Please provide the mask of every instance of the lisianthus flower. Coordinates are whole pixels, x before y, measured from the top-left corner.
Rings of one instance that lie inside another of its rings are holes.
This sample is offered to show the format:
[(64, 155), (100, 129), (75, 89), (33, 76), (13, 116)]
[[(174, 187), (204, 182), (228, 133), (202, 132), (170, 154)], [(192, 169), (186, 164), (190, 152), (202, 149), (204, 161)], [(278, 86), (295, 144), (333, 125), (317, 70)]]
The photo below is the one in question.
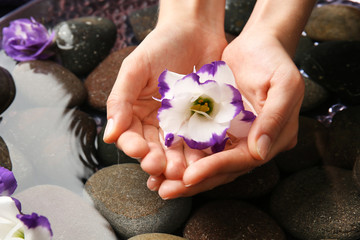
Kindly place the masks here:
[(11, 22), (10, 23), (9, 27), (5, 27), (2, 32), (3, 36), (2, 43), (2, 47), (7, 55), (18, 61), (24, 61), (40, 59), (46, 59), (55, 54), (48, 49), (51, 45), (55, 36), (55, 32), (49, 33), (45, 26), (36, 21), (33, 17), (29, 19), (18, 19)]
[(6, 196), (0, 196), (0, 239), (5, 240), (17, 240), (21, 239), (30, 240), (47, 240), (52, 239), (53, 234), (48, 220), (45, 216), (40, 216), (35, 213), (28, 215), (21, 214), (13, 198)]
[(9, 170), (3, 167), (0, 167), (0, 196), (9, 196), (13, 194), (17, 187), (17, 182), (12, 172), (12, 171)]
[(251, 124), (255, 118), (253, 112), (245, 110), (242, 97), (236, 86), (234, 77), (230, 68), (222, 61), (218, 61), (204, 65), (199, 71), (184, 75), (179, 74), (166, 70), (159, 76), (159, 91), (161, 95), (161, 106), (158, 112), (158, 116), (160, 128), (164, 131), (164, 143), (169, 148), (179, 137), (183, 139), (190, 148), (203, 150), (210, 147), (213, 152), (223, 151), (224, 147), (229, 135), (239, 138), (247, 136)]

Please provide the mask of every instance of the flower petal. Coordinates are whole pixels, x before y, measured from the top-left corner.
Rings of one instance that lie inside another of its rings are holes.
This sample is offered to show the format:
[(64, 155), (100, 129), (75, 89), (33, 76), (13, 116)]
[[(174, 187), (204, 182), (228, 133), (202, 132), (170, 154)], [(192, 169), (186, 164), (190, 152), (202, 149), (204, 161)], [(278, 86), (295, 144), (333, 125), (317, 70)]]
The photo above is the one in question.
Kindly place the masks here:
[(3, 167), (0, 167), (0, 196), (8, 196), (12, 195), (17, 187), (17, 182), (14, 176), (13, 172)]
[(196, 73), (198, 74), (200, 78), (199, 82), (204, 82), (208, 80), (213, 80), (219, 83), (229, 84), (235, 87), (236, 86), (235, 79), (235, 78), (231, 70), (228, 66), (224, 61), (215, 61), (210, 64), (207, 64), (201, 67), (199, 71)]
[(15, 203), (11, 197), (5, 196), (1, 196), (0, 199), (0, 239), (6, 239), (6, 238), (9, 234), (10, 233), (11, 234), (16, 231), (18, 223), (21, 222), (17, 219), (16, 215), (20, 213)]
[(176, 81), (184, 77), (185, 75), (178, 74), (170, 71), (169, 70), (165, 70), (165, 71), (161, 73), (158, 80), (159, 84), (158, 83), (159, 91), (160, 95), (161, 93), (162, 98), (172, 98), (172, 94), (171, 91)]
[(29, 215), (17, 215), (17, 218), (24, 223), (25, 226), (24, 233), (26, 239), (41, 240), (47, 240), (52, 238), (53, 234), (50, 224), (47, 218), (43, 216), (41, 216), (37, 215), (39, 214), (33, 213)]
[(190, 117), (189, 121), (184, 124), (178, 131), (178, 135), (183, 138), (186, 143), (192, 148), (199, 149), (204, 149), (214, 145), (214, 144), (222, 142), (226, 135), (226, 131), (229, 126), (228, 124), (220, 124), (213, 121), (198, 114), (194, 114)]

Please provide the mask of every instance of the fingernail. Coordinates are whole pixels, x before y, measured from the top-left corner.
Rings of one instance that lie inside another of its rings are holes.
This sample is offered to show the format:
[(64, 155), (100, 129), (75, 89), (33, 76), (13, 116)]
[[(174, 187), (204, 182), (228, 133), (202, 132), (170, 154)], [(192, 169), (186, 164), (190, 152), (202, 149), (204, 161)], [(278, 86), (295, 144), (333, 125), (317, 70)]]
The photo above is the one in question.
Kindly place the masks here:
[(269, 136), (265, 134), (261, 136), (260, 137), (257, 142), (257, 146), (256, 144), (257, 149), (256, 149), (258, 154), (261, 158), (262, 160), (266, 160), (265, 159), (270, 150), (271, 144), (271, 140)]
[(111, 132), (113, 128), (113, 119), (109, 119), (107, 122), (104, 133), (103, 138), (103, 139), (107, 138), (107, 137)]

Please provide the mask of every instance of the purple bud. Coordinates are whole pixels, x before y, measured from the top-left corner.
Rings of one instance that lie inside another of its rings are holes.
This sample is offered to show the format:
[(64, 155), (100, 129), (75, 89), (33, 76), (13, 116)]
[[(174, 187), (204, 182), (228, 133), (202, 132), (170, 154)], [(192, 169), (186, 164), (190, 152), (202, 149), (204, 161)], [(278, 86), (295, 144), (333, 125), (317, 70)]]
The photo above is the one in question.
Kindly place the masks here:
[(12, 172), (12, 171), (9, 170), (3, 167), (0, 167), (0, 196), (8, 196), (12, 195), (17, 187), (17, 182)]

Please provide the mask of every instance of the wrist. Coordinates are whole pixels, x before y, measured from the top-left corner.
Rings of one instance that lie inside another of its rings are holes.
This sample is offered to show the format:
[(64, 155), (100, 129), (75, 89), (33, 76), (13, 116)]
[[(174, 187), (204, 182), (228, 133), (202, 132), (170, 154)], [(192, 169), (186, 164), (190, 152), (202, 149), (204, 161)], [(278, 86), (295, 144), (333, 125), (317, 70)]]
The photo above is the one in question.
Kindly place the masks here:
[(256, 4), (249, 20), (244, 28), (244, 32), (248, 31), (252, 32), (255, 31), (264, 34), (270, 34), (280, 42), (291, 57), (295, 52), (298, 41), (312, 10), (316, 0), (289, 0), (285, 1), (281, 0), (257, 0)]
[(168, 24), (175, 24), (179, 26), (183, 25), (188, 24), (198, 27), (213, 29), (216, 31), (224, 31), (225, 4), (225, 0), (161, 0), (160, 5), (159, 16), (157, 25)]

